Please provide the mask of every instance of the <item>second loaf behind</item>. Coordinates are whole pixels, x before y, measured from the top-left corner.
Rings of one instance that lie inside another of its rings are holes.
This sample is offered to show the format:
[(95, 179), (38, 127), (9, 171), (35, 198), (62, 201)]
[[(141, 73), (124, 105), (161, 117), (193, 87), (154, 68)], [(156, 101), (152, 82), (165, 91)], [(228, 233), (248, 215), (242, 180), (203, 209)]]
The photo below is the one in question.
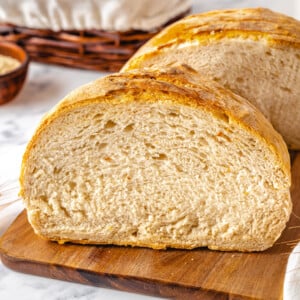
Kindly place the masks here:
[(144, 45), (124, 67), (123, 71), (146, 67), (160, 67), (179, 62), (187, 64), (204, 74), (208, 75), (213, 79), (252, 102), (267, 118), (278, 132), (282, 135), (289, 147), (293, 149), (300, 149), (300, 21), (263, 8), (244, 9), (213, 11), (187, 17), (173, 24), (157, 35)]

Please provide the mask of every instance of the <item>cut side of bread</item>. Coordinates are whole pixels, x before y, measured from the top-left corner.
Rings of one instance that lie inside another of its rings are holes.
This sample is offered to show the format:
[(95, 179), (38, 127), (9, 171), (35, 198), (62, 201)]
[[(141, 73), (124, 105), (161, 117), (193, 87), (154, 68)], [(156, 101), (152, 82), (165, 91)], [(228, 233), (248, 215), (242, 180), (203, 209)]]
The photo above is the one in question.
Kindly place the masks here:
[(282, 138), (260, 112), (244, 99), (190, 69), (182, 67), (158, 71), (151, 70), (110, 75), (78, 89), (66, 97), (44, 118), (30, 142), (24, 155), (20, 180), (22, 197), (26, 206), (29, 220), (36, 233), (48, 239), (63, 242), (69, 241), (78, 243), (128, 245), (164, 249), (168, 247), (190, 249), (202, 246), (221, 250), (260, 251), (272, 246), (285, 227), (291, 212), (289, 155)]
[(122, 70), (127, 71), (137, 68), (169, 66), (178, 62), (187, 64), (252, 102), (265, 116), (273, 125), (276, 130), (281, 134), (291, 149), (300, 149), (300, 22), (287, 16), (263, 8), (226, 10), (214, 11), (187, 17), (173, 24), (154, 37), (139, 50), (127, 63)]

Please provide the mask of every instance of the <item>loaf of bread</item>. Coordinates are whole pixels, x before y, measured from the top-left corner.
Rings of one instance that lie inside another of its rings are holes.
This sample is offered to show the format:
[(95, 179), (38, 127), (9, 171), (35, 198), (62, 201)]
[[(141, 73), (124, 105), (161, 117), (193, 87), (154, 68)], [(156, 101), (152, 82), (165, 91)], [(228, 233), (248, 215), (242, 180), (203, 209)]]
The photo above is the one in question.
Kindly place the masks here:
[(190, 16), (175, 23), (157, 35), (138, 51), (134, 57), (124, 66), (123, 71), (145, 67), (170, 65), (177, 61), (191, 65), (194, 69), (206, 74), (223, 85), (252, 102), (267, 118), (278, 132), (282, 134), (283, 138), (291, 149), (300, 149), (300, 21), (266, 9), (258, 8), (256, 9), (221, 10)]
[(81, 243), (141, 246), (162, 249), (169, 247), (189, 249), (206, 246), (212, 249), (248, 251), (260, 251), (272, 246), (285, 227), (291, 212), (290, 187), (290, 165), (288, 152), (285, 143), (267, 120), (253, 105), (214, 82), (185, 67), (179, 67), (161, 71), (147, 70), (113, 74), (77, 89), (60, 102), (42, 121), (30, 142), (24, 155), (20, 180), (22, 196), (26, 206), (29, 220), (36, 233), (48, 239), (62, 243), (68, 241)]

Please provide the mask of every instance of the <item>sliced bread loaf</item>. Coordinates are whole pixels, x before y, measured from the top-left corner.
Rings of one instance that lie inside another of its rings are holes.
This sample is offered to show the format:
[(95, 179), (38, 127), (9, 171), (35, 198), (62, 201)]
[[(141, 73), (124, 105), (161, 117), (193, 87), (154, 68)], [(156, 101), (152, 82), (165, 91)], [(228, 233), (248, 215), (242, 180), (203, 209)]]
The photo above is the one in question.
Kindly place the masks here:
[(167, 28), (157, 35), (138, 51), (132, 59), (124, 66), (123, 71), (127, 71), (135, 68), (150, 67), (160, 67), (179, 62), (188, 64), (197, 70), (208, 75), (223, 85), (252, 102), (271, 122), (276, 130), (281, 133), (289, 147), (293, 149), (300, 149), (300, 21), (266, 9), (258, 8), (255, 9), (219, 10), (187, 17)]
[(291, 213), (289, 155), (282, 138), (260, 112), (245, 100), (193, 71), (182, 67), (171, 70), (130, 72), (111, 75), (79, 88), (64, 99), (44, 118), (30, 142), (24, 155), (20, 180), (22, 196), (26, 206), (29, 220), (36, 233), (48, 239), (64, 242), (142, 246), (163, 249), (170, 247), (189, 249), (204, 246), (214, 249), (248, 251), (263, 250), (272, 246), (285, 227)]

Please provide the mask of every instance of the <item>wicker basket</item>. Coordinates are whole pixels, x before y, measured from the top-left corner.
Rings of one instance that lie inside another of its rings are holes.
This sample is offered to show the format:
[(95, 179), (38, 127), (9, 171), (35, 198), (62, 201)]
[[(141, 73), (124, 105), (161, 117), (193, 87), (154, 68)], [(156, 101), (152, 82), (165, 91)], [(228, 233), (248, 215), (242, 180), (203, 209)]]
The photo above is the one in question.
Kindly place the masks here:
[(39, 62), (57, 64), (72, 67), (86, 69), (105, 71), (118, 71), (123, 65), (135, 52), (139, 47), (164, 27), (188, 14), (189, 10), (173, 19), (156, 30), (151, 32), (147, 32), (134, 30), (123, 32), (111, 32), (99, 30), (69, 31), (61, 31), (57, 32), (50, 30), (36, 29), (16, 26), (11, 24), (0, 24), (0, 41), (8, 41), (16, 43), (24, 48), (28, 53), (32, 60)]

